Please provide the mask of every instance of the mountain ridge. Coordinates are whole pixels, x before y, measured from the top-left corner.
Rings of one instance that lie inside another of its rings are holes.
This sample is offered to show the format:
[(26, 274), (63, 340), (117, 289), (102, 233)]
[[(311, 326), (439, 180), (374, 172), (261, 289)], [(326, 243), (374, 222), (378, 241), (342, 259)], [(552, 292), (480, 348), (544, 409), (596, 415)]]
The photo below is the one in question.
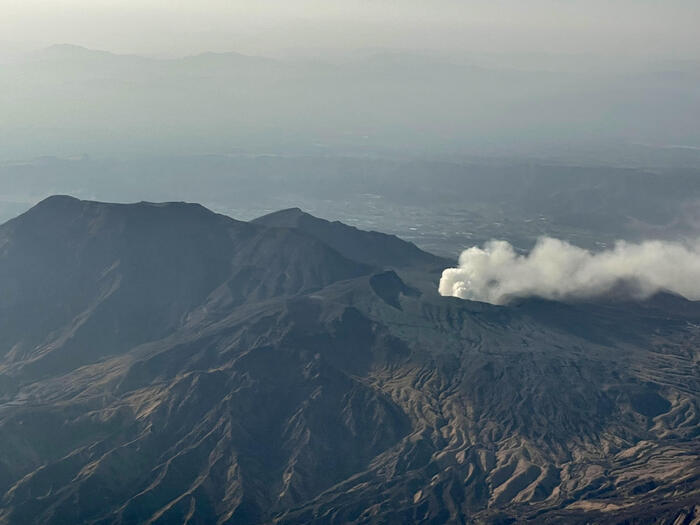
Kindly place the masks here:
[[(661, 296), (647, 303), (620, 302), (569, 304), (535, 300), (500, 306), (440, 297), (421, 258), (413, 266), (381, 267), (351, 260), (303, 229), (241, 222), (186, 203), (114, 205), (54, 197), (0, 228), (0, 423), (0, 523), (237, 523), (586, 523), (688, 523), (697, 518), (700, 492), (699, 313), (677, 297)], [(334, 226), (332, 232), (349, 233), (374, 247), (375, 234)], [(391, 250), (386, 253), (368, 252), (407, 264)]]
[(403, 240), (394, 235), (390, 235), (374, 231), (364, 231), (337, 221), (332, 222), (317, 218), (305, 212), (299, 208), (290, 208), (272, 213), (252, 220), (251, 222), (268, 226), (284, 227), (297, 229), (315, 237), (334, 248), (348, 258), (370, 263), (376, 266), (386, 266), (401, 267), (420, 266), (433, 267), (442, 269), (451, 263), (449, 259), (438, 257), (421, 250), (412, 243)]
[[(128, 336), (136, 340), (166, 333), (180, 324), (213, 293), (219, 303), (233, 304), (254, 297), (261, 299), (317, 288), (343, 277), (356, 276), (369, 271), (363, 265), (345, 260), (333, 250), (298, 232), (261, 228), (214, 213), (197, 204), (172, 203), (105, 204), (59, 196), (46, 199), (26, 213), (0, 227), (3, 251), (0, 261), (0, 275), (16, 284), (6, 289), (0, 307), (6, 311), (5, 338), (12, 338), (12, 327), (23, 326), (22, 319), (33, 317), (26, 309), (46, 296), (73, 297), (73, 301), (47, 313), (45, 331), (35, 331), (34, 338), (48, 335), (62, 323), (69, 322), (66, 342), (73, 340), (80, 331), (87, 329), (104, 307), (108, 309), (100, 323), (114, 324), (113, 330), (129, 330), (117, 339)], [(142, 313), (130, 312), (128, 306), (144, 290), (153, 289), (143, 299), (151, 307), (144, 307)], [(76, 251), (92, 265), (89, 269), (74, 269)], [(119, 323), (110, 309), (116, 300), (117, 311), (129, 316)], [(10, 339), (14, 355), (22, 355), (22, 343)], [(37, 257), (37, 249), (51, 252), (51, 259)], [(263, 276), (274, 271), (275, 282)], [(257, 264), (247, 264), (246, 257), (255, 260)], [(158, 250), (153, 250), (153, 240), (158, 242)], [(48, 348), (37, 350), (40, 357)]]

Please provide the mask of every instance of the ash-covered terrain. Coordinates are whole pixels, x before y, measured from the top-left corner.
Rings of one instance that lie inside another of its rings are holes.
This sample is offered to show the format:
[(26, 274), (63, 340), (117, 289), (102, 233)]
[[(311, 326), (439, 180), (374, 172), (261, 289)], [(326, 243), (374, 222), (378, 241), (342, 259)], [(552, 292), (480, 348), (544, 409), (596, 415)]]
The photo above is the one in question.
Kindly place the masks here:
[(242, 223), (189, 203), (117, 205), (54, 196), (0, 227), (0, 523), (188, 524), (422, 523), (698, 523), (700, 508), (700, 303), (662, 292), (640, 302), (616, 294), (571, 303), (524, 298), (502, 306), (439, 296), (437, 288), (442, 271), (456, 262), (429, 254), (398, 238), (317, 219), (294, 208)]

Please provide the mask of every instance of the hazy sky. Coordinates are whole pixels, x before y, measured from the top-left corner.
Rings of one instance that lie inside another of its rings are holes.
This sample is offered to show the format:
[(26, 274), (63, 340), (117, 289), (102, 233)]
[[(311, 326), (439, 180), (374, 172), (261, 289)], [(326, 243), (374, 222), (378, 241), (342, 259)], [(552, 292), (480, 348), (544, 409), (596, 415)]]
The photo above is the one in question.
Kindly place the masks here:
[(375, 47), (443, 50), (482, 53), (582, 53), (684, 58), (700, 58), (700, 0), (242, 0), (0, 0), (0, 46), (7, 48), (28, 48), (60, 43), (69, 43), (119, 52), (164, 55), (190, 54), (205, 51), (231, 51), (273, 55), (301, 50), (320, 49), (333, 52)]

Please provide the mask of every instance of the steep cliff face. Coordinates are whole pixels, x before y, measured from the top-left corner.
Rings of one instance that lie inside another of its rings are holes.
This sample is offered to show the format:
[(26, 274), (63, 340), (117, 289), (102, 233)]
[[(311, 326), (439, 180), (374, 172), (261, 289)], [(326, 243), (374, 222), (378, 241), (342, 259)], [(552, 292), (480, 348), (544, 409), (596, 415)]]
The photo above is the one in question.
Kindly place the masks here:
[(662, 295), (644, 303), (605, 302), (572, 304), (526, 301), (504, 308), (438, 296), (423, 263), (388, 271), (378, 267), (376, 254), (348, 257), (304, 229), (237, 222), (192, 204), (107, 205), (60, 197), (48, 200), (0, 228), (0, 523), (394, 523), (623, 522), (693, 523), (700, 490), (700, 307), (676, 297)]

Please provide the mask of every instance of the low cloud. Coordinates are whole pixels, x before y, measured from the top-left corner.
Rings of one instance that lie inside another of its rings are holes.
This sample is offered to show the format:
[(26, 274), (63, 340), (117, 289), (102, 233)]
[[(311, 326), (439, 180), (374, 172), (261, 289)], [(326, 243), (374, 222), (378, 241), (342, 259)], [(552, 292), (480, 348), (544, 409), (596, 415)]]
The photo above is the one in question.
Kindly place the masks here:
[(700, 300), (700, 240), (687, 244), (659, 241), (648, 241), (636, 244), (619, 241), (612, 249), (599, 252), (591, 252), (555, 238), (542, 237), (528, 255), (519, 255), (509, 242), (495, 240), (489, 241), (482, 247), (473, 247), (463, 251), (459, 259), (459, 267), (447, 269), (443, 272), (439, 287), (440, 294), (496, 304), (504, 304), (515, 298), (538, 297), (557, 300), (564, 299), (591, 298), (605, 294), (623, 285), (629, 296), (642, 299), (662, 290), (679, 294), (691, 300)]

